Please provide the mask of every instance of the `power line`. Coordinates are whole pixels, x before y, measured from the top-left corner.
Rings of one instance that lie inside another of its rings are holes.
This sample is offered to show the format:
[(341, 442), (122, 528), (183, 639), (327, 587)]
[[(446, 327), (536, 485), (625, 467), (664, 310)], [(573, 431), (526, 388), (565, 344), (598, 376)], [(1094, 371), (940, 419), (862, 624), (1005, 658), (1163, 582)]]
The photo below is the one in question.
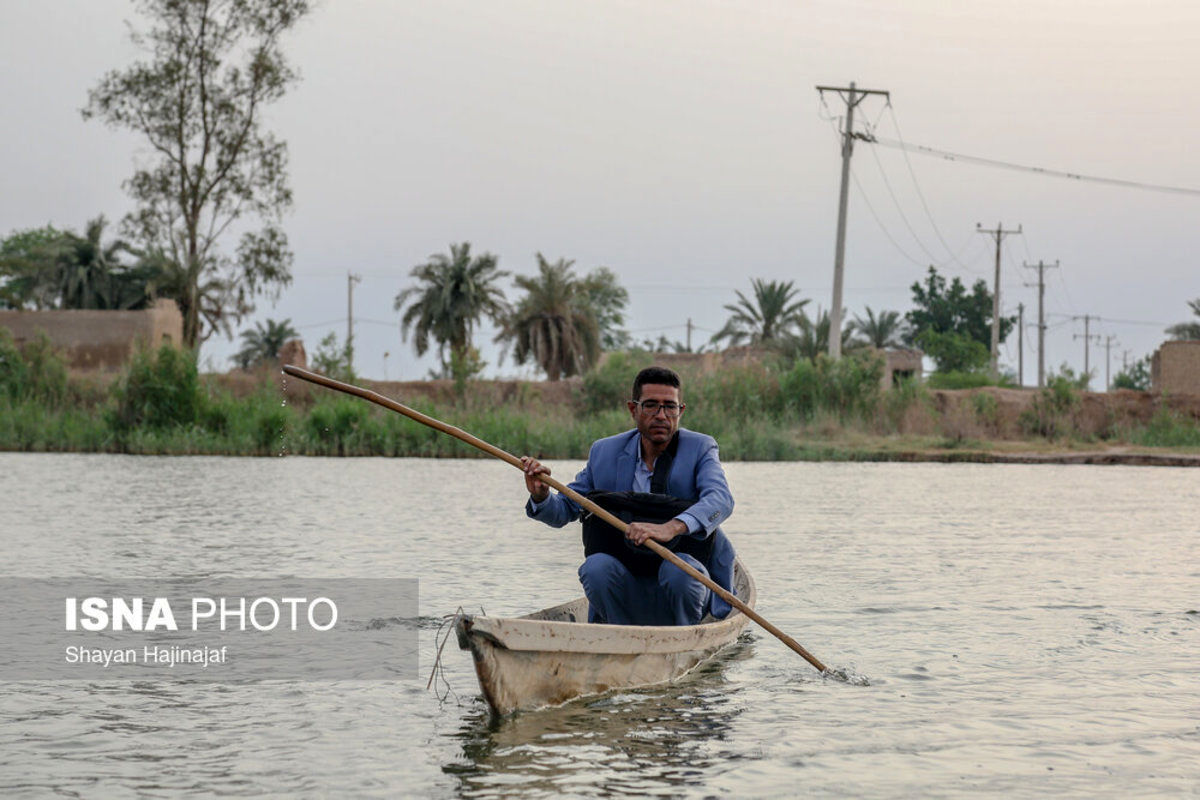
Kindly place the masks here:
[[(915, 188), (924, 210), (937, 237), (943, 246), (951, 254), (951, 258), (963, 266), (967, 266), (958, 259), (967, 248), (960, 250), (958, 254), (954, 253), (944, 238), (929, 209), (926, 199), (917, 179), (906, 149), (902, 149), (902, 152)], [(890, 117), (898, 138), (903, 143), (903, 139), (893, 107), (889, 100), (886, 107), (890, 113)], [(972, 236), (968, 241), (972, 243), (977, 241)]]
[(916, 265), (922, 267), (926, 266), (926, 263), (913, 257), (903, 248), (898, 243), (884, 225), (878, 214), (871, 203), (855, 172), (851, 169), (851, 176), (858, 191), (860, 196), (866, 204), (871, 215), (875, 220), (880, 229), (888, 240), (893, 246), (904, 258)]
[(1172, 186), (1083, 174), (1066, 171), (1012, 163), (990, 158), (967, 155), (921, 145), (909, 145), (904, 142), (875, 138), (874, 143), (916, 153), (939, 157), (951, 161), (959, 161), (1049, 176), (1135, 189), (1185, 195), (1200, 196), (1200, 189)]
[(877, 165), (886, 189), (904, 224), (920, 249), (933, 261), (938, 261), (939, 257), (933, 254), (924, 244), (914, 229), (897, 198), (885, 171), (882, 162), (878, 156), (878, 150), (874, 148), (869, 148)]
[(319, 327), (327, 327), (347, 321), (345, 317), (325, 322), (293, 326), (298, 330)]
[[(1158, 321), (1134, 320), (1100, 317), (1095, 315), (1091, 315), (1091, 319), (1117, 324), (1142, 325), (1146, 326), (1165, 327), (1173, 323)], [(1055, 317), (1066, 317), (1068, 320), (1081, 318), (1081, 315), (1067, 315), (1059, 313), (1055, 313), (1048, 315)]]

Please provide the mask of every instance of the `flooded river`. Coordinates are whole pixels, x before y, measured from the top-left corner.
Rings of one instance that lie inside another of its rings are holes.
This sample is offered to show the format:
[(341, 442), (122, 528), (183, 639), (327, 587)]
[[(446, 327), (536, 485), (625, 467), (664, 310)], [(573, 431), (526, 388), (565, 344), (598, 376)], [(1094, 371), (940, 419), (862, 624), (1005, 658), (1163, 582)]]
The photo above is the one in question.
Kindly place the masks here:
[[(493, 723), (479, 697), (469, 657), (451, 641), (444, 651), (442, 692), (425, 690), (441, 618), (457, 609), (517, 615), (577, 596), (578, 529), (552, 530), (524, 518), (521, 474), (501, 462), (298, 458), (252, 459), (0, 454), (0, 573), (8, 577), (417, 578), (420, 604), (420, 670), (392, 681), (40, 681), (0, 684), (0, 796), (298, 796), (545, 797), (618, 795), (789, 797), (1200, 795), (1200, 472), (1174, 468), (887, 464), (726, 464), (737, 507), (726, 529), (758, 583), (760, 612), (831, 666), (861, 678), (850, 683), (824, 678), (768, 634), (757, 630), (676, 684), (603, 696)], [(551, 463), (557, 477), (572, 476), (579, 463)], [(4, 597), (2, 613), (20, 614), (20, 598)]]

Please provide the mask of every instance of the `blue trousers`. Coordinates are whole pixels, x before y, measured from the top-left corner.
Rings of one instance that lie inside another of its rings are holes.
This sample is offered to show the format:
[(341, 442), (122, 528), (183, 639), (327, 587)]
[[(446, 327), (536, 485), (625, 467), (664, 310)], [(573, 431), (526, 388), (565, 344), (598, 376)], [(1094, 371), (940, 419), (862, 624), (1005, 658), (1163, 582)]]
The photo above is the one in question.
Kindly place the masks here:
[[(616, 558), (603, 552), (587, 556), (579, 571), (579, 577), (589, 603), (589, 622), (598, 623), (638, 625), (690, 625), (698, 623), (708, 609), (711, 590), (669, 562), (663, 561), (656, 576), (635, 576)], [(677, 555), (707, 577), (709, 573), (701, 563), (685, 553)]]

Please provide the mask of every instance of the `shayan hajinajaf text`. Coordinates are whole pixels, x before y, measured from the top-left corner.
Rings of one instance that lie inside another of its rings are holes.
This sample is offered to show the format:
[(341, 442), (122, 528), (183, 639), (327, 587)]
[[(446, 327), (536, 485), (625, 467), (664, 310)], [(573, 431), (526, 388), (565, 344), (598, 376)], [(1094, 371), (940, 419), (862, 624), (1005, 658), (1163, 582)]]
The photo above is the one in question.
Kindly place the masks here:
[(140, 648), (91, 648), (71, 645), (65, 648), (65, 661), (70, 664), (97, 664), (107, 669), (114, 665), (131, 664), (139, 664), (165, 666), (173, 668), (178, 664), (195, 664), (206, 670), (210, 664), (226, 664), (228, 658), (227, 647), (223, 646), (219, 648), (211, 647), (187, 648), (178, 646), (163, 646), (147, 645)]

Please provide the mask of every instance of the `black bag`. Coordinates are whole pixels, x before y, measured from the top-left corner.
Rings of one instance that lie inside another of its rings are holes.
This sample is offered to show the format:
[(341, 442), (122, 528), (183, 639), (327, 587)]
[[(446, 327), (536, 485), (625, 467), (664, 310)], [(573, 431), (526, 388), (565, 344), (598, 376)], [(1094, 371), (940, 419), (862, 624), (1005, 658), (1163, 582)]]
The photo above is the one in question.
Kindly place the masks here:
[[(623, 533), (594, 514), (585, 514), (582, 520), (582, 532), (585, 554), (606, 553), (617, 558), (636, 575), (656, 575), (664, 559), (647, 547), (635, 545), (626, 539)], [(643, 522), (662, 523), (670, 520), (693, 505), (695, 501), (676, 498), (663, 494), (632, 492), (613, 492), (593, 491), (587, 496), (598, 505), (626, 522)], [(711, 557), (713, 537), (709, 535), (702, 540), (688, 534), (682, 534), (665, 545), (674, 552), (691, 555), (707, 568)]]

